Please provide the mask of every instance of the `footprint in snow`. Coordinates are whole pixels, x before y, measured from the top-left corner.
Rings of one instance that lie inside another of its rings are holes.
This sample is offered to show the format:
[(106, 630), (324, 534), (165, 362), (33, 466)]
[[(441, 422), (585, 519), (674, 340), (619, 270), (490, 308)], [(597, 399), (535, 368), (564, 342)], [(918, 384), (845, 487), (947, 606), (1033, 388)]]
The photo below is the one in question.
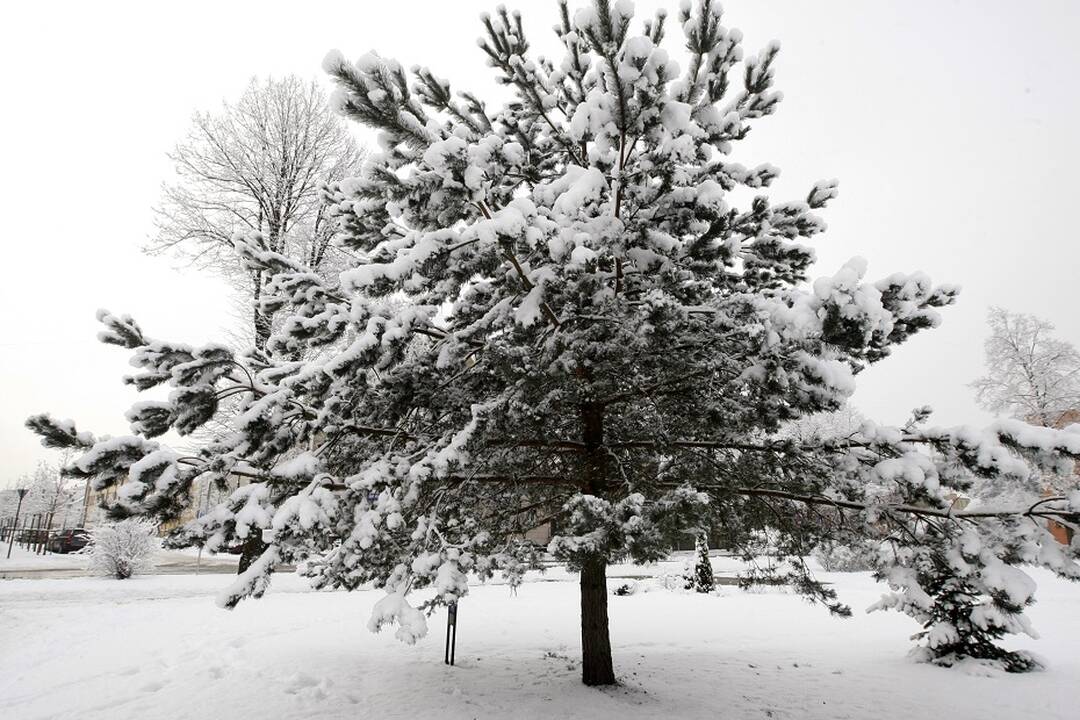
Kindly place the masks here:
[(290, 678), (285, 688), (285, 692), (294, 696), (299, 700), (324, 700), (328, 695), (329, 690), (333, 683), (329, 678), (318, 679), (305, 673), (298, 673)]

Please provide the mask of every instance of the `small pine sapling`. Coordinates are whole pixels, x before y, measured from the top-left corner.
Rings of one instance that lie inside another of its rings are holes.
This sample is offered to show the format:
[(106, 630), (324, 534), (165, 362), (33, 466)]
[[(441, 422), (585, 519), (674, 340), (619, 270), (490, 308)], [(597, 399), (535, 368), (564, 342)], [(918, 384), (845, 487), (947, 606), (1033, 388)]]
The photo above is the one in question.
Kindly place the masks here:
[(704, 532), (697, 536), (695, 550), (695, 560), (691, 583), (692, 589), (699, 593), (711, 593), (715, 588), (715, 581), (713, 569), (709, 555), (708, 536)]

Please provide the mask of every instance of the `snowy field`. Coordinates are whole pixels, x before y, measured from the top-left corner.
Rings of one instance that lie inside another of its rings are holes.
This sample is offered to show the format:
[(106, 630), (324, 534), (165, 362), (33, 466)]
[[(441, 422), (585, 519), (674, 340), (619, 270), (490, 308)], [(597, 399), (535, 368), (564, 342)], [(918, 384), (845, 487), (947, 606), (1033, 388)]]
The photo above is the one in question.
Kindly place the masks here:
[(866, 574), (824, 575), (857, 610), (854, 619), (840, 620), (780, 589), (745, 592), (725, 585), (712, 597), (668, 591), (645, 579), (638, 594), (609, 599), (618, 688), (590, 690), (579, 683), (578, 596), (574, 578), (557, 568), (522, 587), (514, 598), (505, 585), (475, 586), (461, 605), (456, 668), (442, 664), (445, 612), (430, 618), (431, 633), (413, 647), (402, 645), (388, 632), (372, 636), (364, 627), (379, 592), (311, 592), (296, 576), (278, 576), (269, 595), (230, 612), (216, 608), (212, 597), (229, 579), (220, 575), (146, 576), (123, 582), (94, 578), (0, 581), (0, 717), (9, 719), (306, 718), (759, 718), (900, 719), (935, 718), (1075, 720), (1080, 702), (1080, 589), (1039, 572), (1040, 601), (1030, 614), (1045, 638), (1020, 643), (1047, 659), (1050, 670), (1022, 676), (985, 677), (912, 663), (904, 658), (914, 624), (900, 614), (862, 614), (881, 590)]

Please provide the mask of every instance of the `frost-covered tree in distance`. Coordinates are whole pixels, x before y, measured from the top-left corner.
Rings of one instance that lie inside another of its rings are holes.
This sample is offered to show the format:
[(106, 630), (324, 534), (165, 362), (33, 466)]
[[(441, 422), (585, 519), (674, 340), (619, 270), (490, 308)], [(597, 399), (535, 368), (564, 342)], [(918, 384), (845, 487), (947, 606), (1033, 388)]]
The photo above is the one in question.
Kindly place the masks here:
[(1054, 325), (1030, 314), (1013, 313), (998, 307), (991, 307), (988, 314), (989, 336), (985, 343), (985, 355), (987, 374), (972, 383), (978, 402), (987, 410), (1024, 419), (1035, 424), (1051, 427), (1060, 426), (1071, 413), (1080, 413), (1080, 351), (1070, 342), (1053, 337)]
[[(213, 511), (186, 525), (171, 541), (216, 549), (259, 533), (268, 547), (220, 598), (225, 607), (265, 592), (277, 562), (298, 562), (317, 587), (384, 587), (369, 627), (398, 623), (397, 637), (410, 643), (426, 632), (425, 612), (468, 593), (467, 576), (519, 579), (537, 555), (521, 533), (552, 518), (560, 532), (546, 549), (580, 573), (583, 682), (594, 686), (615, 682), (608, 629), (606, 566), (614, 561), (656, 561), (682, 536), (713, 527), (736, 549), (765, 534), (786, 559), (746, 578), (783, 580), (840, 615), (851, 613), (830, 589), (815, 580), (801, 559), (821, 540), (853, 532), (879, 541), (878, 573), (892, 588), (879, 605), (905, 611), (925, 625), (925, 652), (944, 665), (969, 657), (1023, 670), (1030, 662), (993, 642), (1004, 633), (1030, 630), (1022, 613), (1032, 589), (1018, 564), (1039, 564), (1076, 579), (1080, 569), (1043, 528), (1046, 517), (1076, 521), (1080, 493), (1012, 510), (956, 511), (950, 498), (974, 479), (1060, 470), (1080, 453), (1080, 434), (1004, 420), (984, 430), (931, 427), (924, 409), (896, 428), (867, 422), (847, 437), (799, 441), (778, 433), (785, 422), (841, 407), (854, 390), (853, 375), (940, 319), (935, 309), (953, 302), (956, 292), (915, 272), (864, 282), (865, 264), (857, 260), (811, 284), (807, 274), (815, 255), (806, 242), (825, 228), (815, 213), (837, 194), (834, 182), (819, 183), (801, 201), (773, 202), (764, 191), (779, 171), (769, 164), (748, 168), (730, 160), (731, 150), (782, 98), (773, 88), (776, 45), (744, 59), (739, 32), (722, 26), (719, 5), (706, 1), (678, 10), (688, 54), (681, 67), (661, 48), (663, 13), (631, 30), (631, 3), (598, 1), (573, 13), (561, 2), (556, 30), (566, 54), (557, 61), (531, 57), (521, 18), (502, 9), (485, 18), (481, 49), (513, 99), (496, 109), (420, 67), (408, 74), (395, 62), (370, 53), (354, 63), (332, 52), (324, 65), (337, 84), (337, 111), (381, 132), (381, 152), (368, 158), (361, 176), (330, 187), (340, 241), (357, 259), (334, 283), (268, 248), (257, 234), (235, 240), (247, 263), (273, 276), (263, 301), (290, 314), (262, 351), (240, 356), (221, 346), (190, 347), (152, 339), (129, 317), (101, 312), (102, 341), (132, 349), (136, 387), (174, 386), (168, 401), (138, 403), (129, 412), (133, 435), (98, 440), (69, 422), (38, 415), (28, 421), (48, 445), (83, 448), (68, 472), (119, 488), (113, 514), (175, 517), (188, 502), (194, 480), (250, 479)], [(243, 400), (229, 428), (194, 454), (181, 455), (151, 439), (172, 428), (186, 435), (210, 420), (223, 397)], [(732, 205), (738, 187), (761, 191), (743, 210)], [(426, 600), (413, 608), (406, 594), (424, 588)]]
[[(51, 529), (55, 525), (68, 526), (69, 520), (77, 521), (79, 505), (83, 497), (85, 487), (81, 484), (73, 482), (62, 475), (57, 465), (41, 460), (32, 472), (22, 476), (16, 485), (27, 489), (27, 493), (22, 503), (21, 513), (24, 518), (29, 519), (39, 515), (39, 521)], [(15, 506), (10, 507), (10, 514), (14, 516)], [(0, 509), (0, 516), (4, 516), (4, 509)]]
[(325, 93), (317, 83), (289, 75), (281, 79), (252, 80), (236, 103), (225, 103), (218, 112), (196, 112), (187, 135), (169, 156), (175, 164), (176, 180), (163, 186), (162, 199), (155, 211), (157, 232), (145, 250), (152, 253), (167, 252), (188, 258), (195, 265), (217, 271), (238, 290), (246, 311), (252, 313), (249, 331), (242, 334), (261, 349), (272, 332), (274, 317), (259, 304), (268, 277), (258, 268), (245, 267), (238, 261), (231, 239), (238, 232), (260, 231), (268, 249), (297, 260), (325, 277), (340, 265), (330, 241), (334, 231), (320, 189), (322, 182), (349, 177), (358, 171), (363, 153), (351, 137), (347, 124), (330, 112)]

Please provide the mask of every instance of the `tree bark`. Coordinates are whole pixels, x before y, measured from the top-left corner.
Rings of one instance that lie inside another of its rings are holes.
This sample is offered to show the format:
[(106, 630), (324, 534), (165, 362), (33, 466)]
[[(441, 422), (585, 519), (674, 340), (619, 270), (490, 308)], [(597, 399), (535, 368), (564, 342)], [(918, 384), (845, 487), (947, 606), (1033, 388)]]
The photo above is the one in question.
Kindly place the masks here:
[[(615, 684), (608, 625), (606, 570), (607, 559), (604, 555), (596, 554), (586, 559), (582, 566), (580, 580), (582, 655), (582, 677), (584, 684), (591, 686)], [(589, 494), (599, 496), (604, 492), (606, 481), (607, 453), (603, 447), (604, 433), (604, 408), (600, 403), (588, 401), (581, 404), (583, 440), (585, 446), (583, 470)]]
[(267, 342), (271, 334), (272, 329), (271, 318), (263, 313), (259, 304), (261, 299), (262, 289), (264, 282), (262, 271), (256, 271), (253, 275), (254, 284), (253, 293), (253, 324), (255, 345), (258, 350), (265, 350)]
[(264, 552), (267, 546), (261, 537), (261, 533), (255, 531), (243, 544), (237, 574), (241, 574), (248, 569), (253, 562)]
[(609, 685), (615, 683), (610, 642), (607, 605), (606, 560), (600, 556), (594, 556), (583, 564), (580, 577), (581, 609), (582, 666), (582, 681), (589, 686)]

